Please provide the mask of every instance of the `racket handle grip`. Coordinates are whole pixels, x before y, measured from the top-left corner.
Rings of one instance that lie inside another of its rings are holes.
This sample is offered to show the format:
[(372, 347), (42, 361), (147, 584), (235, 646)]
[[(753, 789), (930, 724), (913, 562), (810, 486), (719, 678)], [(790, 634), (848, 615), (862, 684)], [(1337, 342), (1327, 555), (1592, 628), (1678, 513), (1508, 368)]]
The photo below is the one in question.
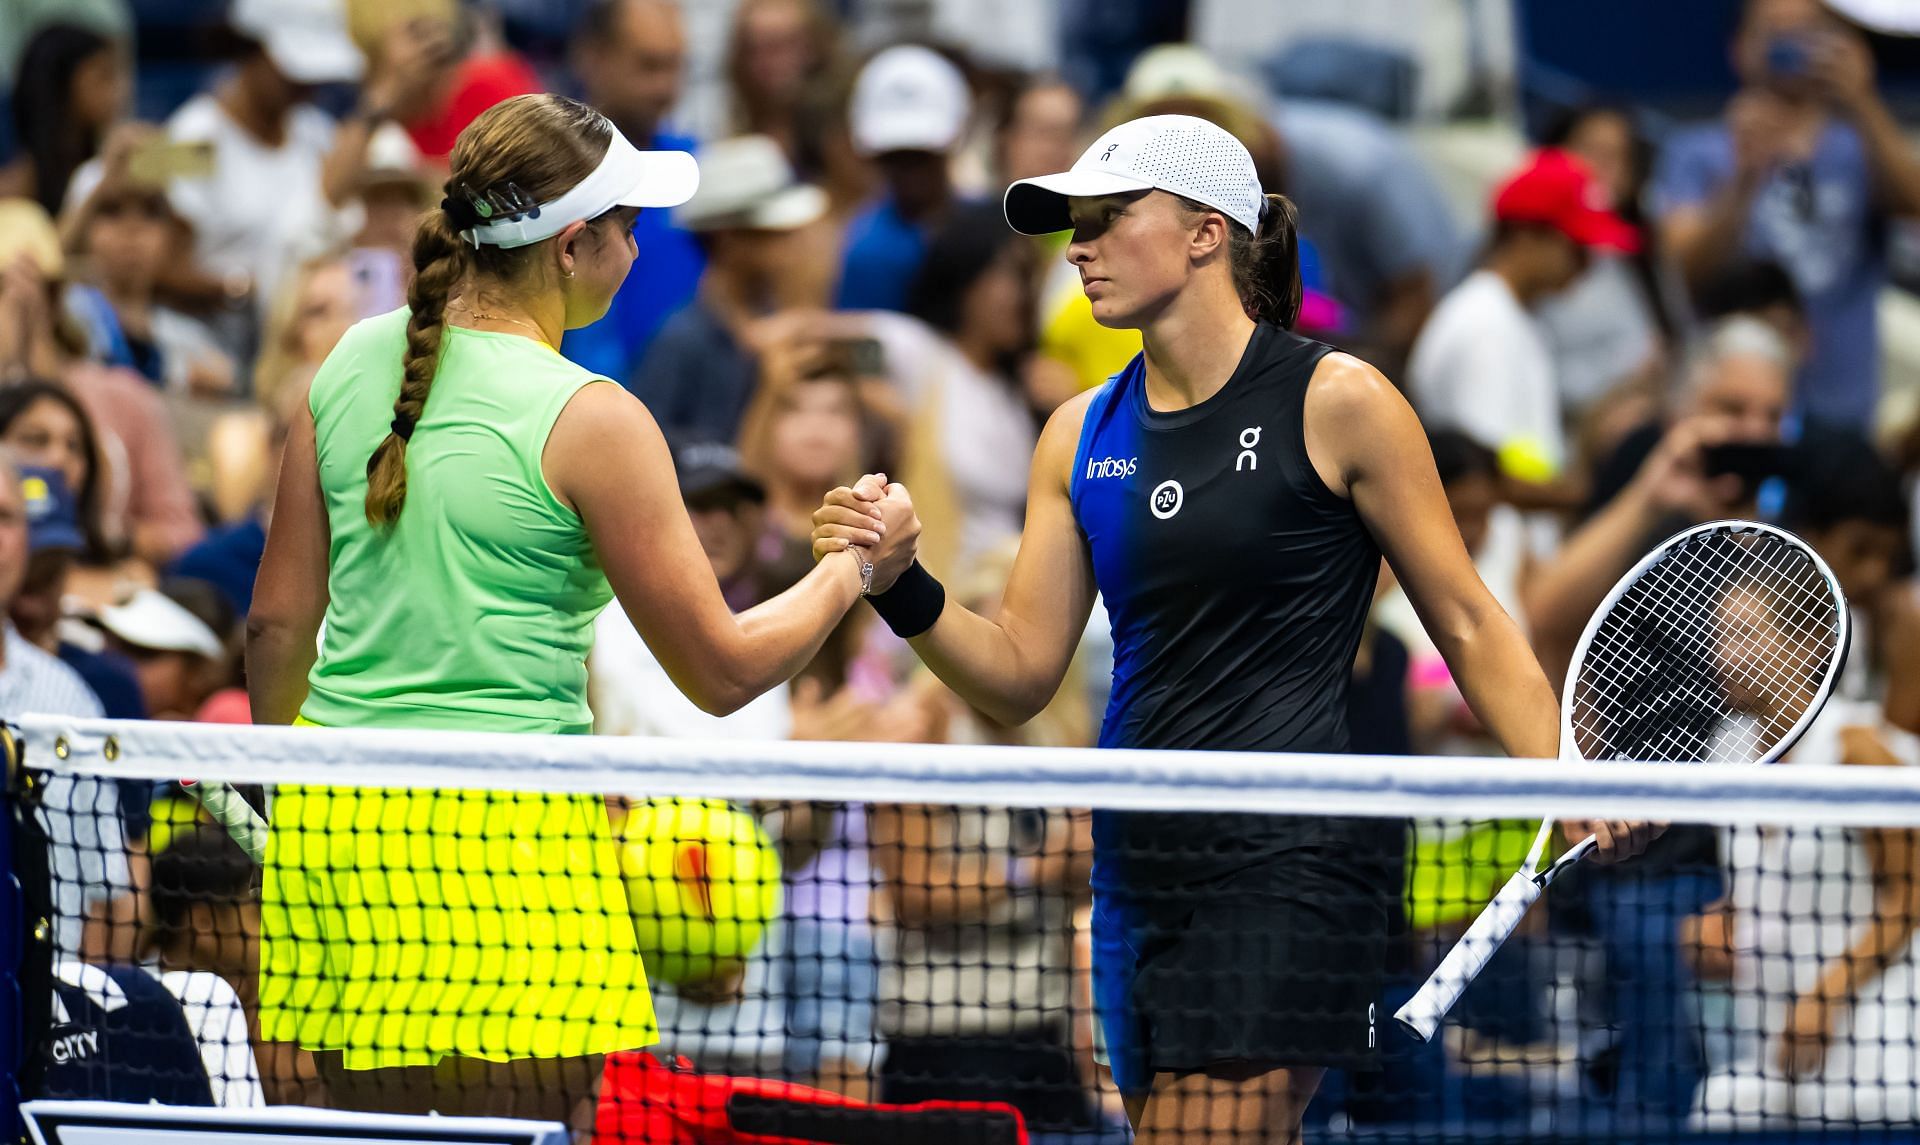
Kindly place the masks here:
[(263, 866), (269, 829), (267, 822), (227, 783), (215, 781), (202, 782), (181, 781), (181, 785), (194, 794), (201, 804), (256, 863)]
[(1445, 1017), (1470, 984), (1521, 921), (1543, 890), (1526, 872), (1516, 873), (1481, 913), (1416, 994), (1396, 1012), (1395, 1019), (1420, 1042), (1429, 1042)]

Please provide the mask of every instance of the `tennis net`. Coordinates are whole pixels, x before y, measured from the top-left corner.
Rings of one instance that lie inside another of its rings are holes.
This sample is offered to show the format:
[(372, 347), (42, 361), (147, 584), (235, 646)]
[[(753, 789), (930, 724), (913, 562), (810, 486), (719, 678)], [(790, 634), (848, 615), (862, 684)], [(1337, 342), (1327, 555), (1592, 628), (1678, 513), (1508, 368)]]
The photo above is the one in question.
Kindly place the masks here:
[[(237, 1107), (272, 1103), (571, 1121), (581, 1140), (640, 1142), (1126, 1142), (1126, 1094), (1151, 1084), (1154, 1140), (1274, 1142), (1309, 1087), (1308, 1141), (1722, 1140), (1752, 1130), (1806, 1140), (1911, 1139), (1920, 1129), (1920, 768), (1903, 735), (1826, 716), (1785, 764), (1767, 767), (823, 743), (768, 743), (229, 727), (20, 717), (9, 746), (8, 801), (23, 942), (6, 971), (17, 985), (18, 1095)], [(1391, 1017), (1524, 858), (1539, 816), (1672, 823), (1640, 859), (1585, 867), (1557, 882), (1428, 1043), (1409, 1037)], [(178, 779), (244, 800), (217, 824)]]

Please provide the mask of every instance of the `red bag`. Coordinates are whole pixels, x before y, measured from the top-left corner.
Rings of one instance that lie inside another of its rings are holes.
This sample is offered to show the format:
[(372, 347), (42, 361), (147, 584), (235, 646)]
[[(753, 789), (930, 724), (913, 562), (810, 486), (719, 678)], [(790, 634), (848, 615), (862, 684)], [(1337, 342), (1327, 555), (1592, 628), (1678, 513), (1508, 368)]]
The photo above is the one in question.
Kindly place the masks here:
[(887, 1105), (859, 1102), (822, 1090), (786, 1082), (698, 1073), (682, 1058), (669, 1067), (645, 1052), (622, 1052), (607, 1057), (596, 1121), (595, 1145), (900, 1145), (1027, 1145), (1028, 1136), (1020, 1112), (1010, 1105), (997, 1102), (928, 1102), (909, 1105)]

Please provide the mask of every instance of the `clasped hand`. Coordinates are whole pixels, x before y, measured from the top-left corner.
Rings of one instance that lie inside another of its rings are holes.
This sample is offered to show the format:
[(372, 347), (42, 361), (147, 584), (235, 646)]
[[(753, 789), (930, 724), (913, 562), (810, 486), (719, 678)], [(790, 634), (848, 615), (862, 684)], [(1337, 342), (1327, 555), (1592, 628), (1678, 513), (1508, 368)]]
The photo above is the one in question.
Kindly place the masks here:
[(884, 593), (915, 559), (921, 526), (906, 486), (889, 482), (885, 474), (868, 474), (851, 487), (834, 488), (814, 515), (813, 554), (816, 562), (830, 554), (857, 547), (874, 566), (871, 590), (874, 594)]

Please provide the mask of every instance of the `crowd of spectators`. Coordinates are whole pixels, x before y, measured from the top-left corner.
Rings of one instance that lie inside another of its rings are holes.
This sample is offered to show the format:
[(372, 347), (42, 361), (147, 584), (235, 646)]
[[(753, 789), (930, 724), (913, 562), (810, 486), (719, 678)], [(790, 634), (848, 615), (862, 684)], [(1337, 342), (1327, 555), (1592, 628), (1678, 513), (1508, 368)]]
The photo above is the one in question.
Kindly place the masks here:
[[(1299, 205), (1306, 297), (1299, 329), (1382, 366), (1421, 411), (1462, 538), (1556, 681), (1605, 590), (1659, 537), (1710, 518), (1759, 515), (1801, 530), (1842, 578), (1860, 631), (1839, 702), (1791, 763), (1868, 765), (1920, 763), (1920, 622), (1907, 491), (1920, 464), (1920, 427), (1883, 426), (1879, 320), (1891, 226), (1920, 212), (1920, 161), (1878, 93), (1864, 38), (1813, 0), (1749, 0), (1728, 35), (1741, 87), (1717, 118), (1651, 139), (1626, 104), (1573, 106), (1463, 215), (1399, 127), (1363, 106), (1275, 96), (1182, 42), (1151, 46), (1113, 78), (1016, 72), (949, 42), (881, 42), (819, 0), (738, 0), (724, 47), (725, 129), (696, 139), (675, 129), (690, 47), (682, 6), (667, 0), (593, 0), (557, 38), (510, 37), (486, 4), (231, 0), (204, 40), (203, 83), (161, 123), (130, 118), (133, 56), (116, 2), (45, 9), (8, 49), (13, 127), (0, 169), (0, 710), (247, 723), (239, 645), (268, 524), (279, 445), (314, 372), (350, 324), (403, 304), (413, 219), (435, 205), (458, 129), (501, 97), (552, 88), (592, 103), (640, 147), (693, 150), (704, 174), (691, 203), (639, 216), (635, 267), (604, 320), (568, 333), (562, 352), (635, 393), (667, 432), (704, 553), (736, 609), (768, 599), (805, 571), (812, 511), (831, 488), (878, 469), (909, 483), (926, 526), (921, 555), (970, 604), (993, 606), (1022, 527), (1028, 462), (1046, 414), (1138, 353), (1139, 335), (1097, 326), (1057, 236), (1027, 240), (1003, 225), (997, 196), (1011, 180), (1066, 168), (1102, 127), (1169, 111), (1212, 118), (1245, 142), (1268, 185)], [(1312, 1116), (1395, 1119), (1440, 1085), (1483, 1112), (1563, 1099), (1675, 1121), (1740, 1111), (1790, 1114), (1809, 1085), (1876, 1119), (1920, 1119), (1920, 997), (1909, 947), (1920, 912), (1920, 849), (1905, 832), (1835, 833), (1818, 844), (1676, 827), (1641, 860), (1564, 883), (1463, 1007), (1462, 1037), (1428, 1049), (1392, 1041), (1385, 1078), (1331, 1084)], [(785, 803), (756, 808), (786, 862), (785, 910), (760, 951), (714, 981), (661, 989), (662, 1047), (708, 1069), (787, 1077), (866, 1099), (1009, 1099), (1044, 1133), (1124, 1140), (1085, 1006), (1088, 823), (1084, 813)], [(70, 781), (47, 791), (62, 978), (79, 989), (94, 967), (145, 963), (230, 1055), (252, 1005), (258, 906), (237, 850), (165, 788)], [(1104, 709), (1110, 645), (1099, 611), (1055, 704), (1026, 728), (1000, 729), (941, 687), (862, 609), (799, 678), (720, 720), (684, 700), (616, 604), (600, 617), (589, 682), (600, 735), (1089, 745)], [(1354, 687), (1355, 750), (1487, 754), (1490, 745), (1386, 570)], [(1412, 826), (1399, 989), (1411, 989), (1526, 850), (1523, 825)], [(218, 1103), (323, 1101), (309, 1062), (288, 1047), (261, 1045)], [(1778, 934), (1780, 881), (1814, 887), (1804, 928)]]

